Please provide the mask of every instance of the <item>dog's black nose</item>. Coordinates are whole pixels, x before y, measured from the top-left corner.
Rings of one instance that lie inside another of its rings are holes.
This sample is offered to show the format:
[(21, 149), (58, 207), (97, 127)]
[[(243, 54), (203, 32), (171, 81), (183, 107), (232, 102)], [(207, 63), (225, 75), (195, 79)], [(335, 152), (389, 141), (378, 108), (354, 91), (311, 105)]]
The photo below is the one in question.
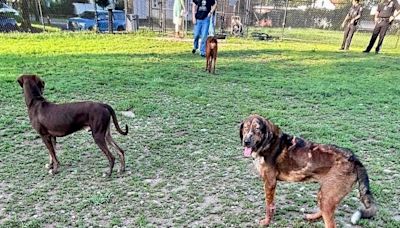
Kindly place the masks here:
[(252, 141), (248, 138), (244, 140), (244, 144), (245, 146), (249, 146), (251, 142)]

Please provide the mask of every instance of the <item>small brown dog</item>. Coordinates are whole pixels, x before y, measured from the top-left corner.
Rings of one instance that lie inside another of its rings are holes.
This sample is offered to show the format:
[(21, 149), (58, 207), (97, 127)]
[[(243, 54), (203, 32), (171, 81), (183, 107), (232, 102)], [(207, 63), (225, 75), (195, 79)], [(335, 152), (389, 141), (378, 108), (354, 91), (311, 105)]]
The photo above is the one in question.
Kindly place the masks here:
[(351, 219), (352, 224), (356, 224), (360, 217), (367, 218), (374, 216), (376, 213), (376, 205), (369, 184), (369, 180), (366, 169), (358, 159), (350, 150), (331, 145), (313, 143), (304, 139), (286, 134), (270, 121), (258, 115), (252, 115), (243, 121), (240, 127), (240, 136), (244, 149), (244, 156), (254, 158), (253, 162), (263, 180), (264, 184), (266, 211), (265, 219), (260, 221), (260, 225), (267, 225), (271, 222), (275, 209), (274, 198), (277, 181), (301, 182), (306, 181), (312, 181), (320, 183), (320, 188), (317, 195), (317, 199), (320, 210), (314, 214), (310, 214), (306, 216), (306, 220), (314, 220), (322, 217), (326, 228), (335, 228), (334, 213), (336, 208), (342, 199), (351, 191), (353, 186), (357, 183), (358, 185), (360, 199), (365, 208), (360, 209), (354, 213)]
[(214, 75), (215, 73), (215, 66), (217, 58), (218, 47), (218, 43), (217, 39), (213, 36), (211, 36), (207, 38), (206, 45), (206, 72), (207, 70), (210, 74), (212, 72)]
[(31, 124), (41, 137), (49, 152), (50, 163), (45, 166), (49, 169), (49, 174), (56, 174), (58, 171), (59, 162), (56, 156), (56, 137), (61, 137), (86, 128), (90, 128), (94, 141), (106, 156), (109, 162), (109, 171), (106, 175), (111, 176), (115, 159), (107, 147), (107, 143), (112, 146), (117, 150), (121, 162), (120, 172), (125, 172), (125, 161), (124, 152), (116, 143), (111, 136), (110, 131), (110, 123), (112, 119), (118, 132), (123, 135), (127, 135), (128, 131), (127, 124), (125, 127), (125, 131), (121, 130), (116, 117), (115, 112), (112, 107), (106, 104), (91, 102), (87, 101), (83, 102), (60, 104), (56, 104), (49, 102), (43, 97), (43, 93), (45, 82), (35, 75), (21, 75), (17, 80), (20, 86), (23, 88), (25, 100), (28, 110), (29, 117)]

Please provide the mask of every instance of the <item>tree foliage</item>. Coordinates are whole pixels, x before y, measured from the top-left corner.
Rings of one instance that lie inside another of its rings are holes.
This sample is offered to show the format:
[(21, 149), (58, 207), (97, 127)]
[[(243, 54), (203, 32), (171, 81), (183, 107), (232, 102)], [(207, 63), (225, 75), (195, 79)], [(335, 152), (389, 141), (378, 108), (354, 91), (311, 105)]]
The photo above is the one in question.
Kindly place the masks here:
[(109, 5), (109, 0), (96, 0), (96, 2), (99, 6), (103, 8), (103, 9)]

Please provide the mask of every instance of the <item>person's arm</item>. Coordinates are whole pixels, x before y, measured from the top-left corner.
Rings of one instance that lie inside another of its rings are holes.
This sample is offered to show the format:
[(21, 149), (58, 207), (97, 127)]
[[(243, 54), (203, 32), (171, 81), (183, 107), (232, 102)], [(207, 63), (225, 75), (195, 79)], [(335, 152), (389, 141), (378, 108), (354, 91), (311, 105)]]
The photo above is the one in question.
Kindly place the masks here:
[(186, 10), (184, 0), (180, 0), (180, 2), (182, 6), (182, 10), (183, 10), (182, 14), (183, 16), (186, 12)]
[(195, 15), (197, 11), (197, 7), (198, 7), (193, 1), (192, 4), (192, 21), (194, 26), (196, 23), (196, 19)]
[(349, 14), (347, 14), (344, 20), (341, 25), (341, 28), (345, 28), (344, 27), (349, 18)]
[(375, 16), (374, 19), (376, 25), (378, 22), (379, 17), (378, 19), (379, 11), (377, 10), (376, 14), (375, 12)]
[(216, 1), (213, 6), (212, 4), (212, 6), (208, 16), (210, 17), (215, 11), (217, 6)]
[(394, 15), (389, 18), (389, 22), (391, 22), (400, 14), (400, 10), (396, 10), (396, 14), (395, 12)]
[(359, 11), (356, 17), (352, 19), (351, 24), (355, 24), (353, 23), (361, 17), (362, 10), (362, 7), (360, 7)]
[(396, 10), (393, 15), (393, 17), (392, 15), (389, 19), (389, 22), (392, 22), (400, 13), (400, 4), (396, 1), (398, 0), (393, 0), (395, 5), (396, 6), (394, 6)]

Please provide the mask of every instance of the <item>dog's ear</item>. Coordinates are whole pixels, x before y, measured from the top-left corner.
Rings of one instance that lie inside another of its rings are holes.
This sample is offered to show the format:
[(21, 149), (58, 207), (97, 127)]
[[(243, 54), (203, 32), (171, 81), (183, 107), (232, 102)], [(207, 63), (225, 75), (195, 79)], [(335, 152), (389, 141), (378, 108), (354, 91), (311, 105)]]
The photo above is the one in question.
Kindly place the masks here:
[(21, 87), (23, 87), (24, 77), (24, 75), (22, 75), (18, 77), (17, 81)]
[(39, 78), (38, 79), (38, 86), (43, 92), (43, 90), (45, 86), (45, 82)]
[(243, 128), (244, 124), (242, 121), (240, 124), (240, 129), (239, 133), (241, 141), (243, 141)]
[(43, 94), (44, 86), (45, 88), (45, 83), (40, 77), (36, 75), (32, 75), (35, 82), (38, 87)]
[(267, 132), (267, 127), (268, 125), (266, 120), (265, 119), (261, 119), (261, 121), (259, 121), (260, 125), (260, 131), (264, 134), (268, 133)]

